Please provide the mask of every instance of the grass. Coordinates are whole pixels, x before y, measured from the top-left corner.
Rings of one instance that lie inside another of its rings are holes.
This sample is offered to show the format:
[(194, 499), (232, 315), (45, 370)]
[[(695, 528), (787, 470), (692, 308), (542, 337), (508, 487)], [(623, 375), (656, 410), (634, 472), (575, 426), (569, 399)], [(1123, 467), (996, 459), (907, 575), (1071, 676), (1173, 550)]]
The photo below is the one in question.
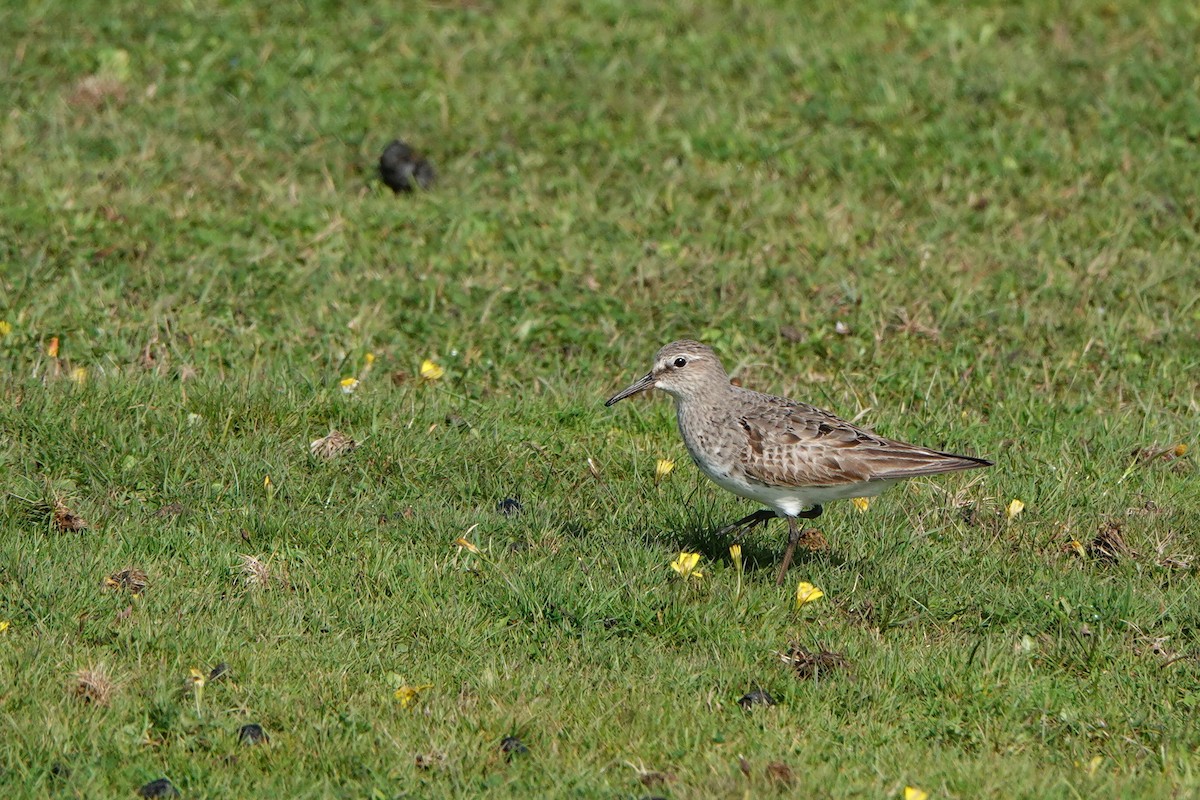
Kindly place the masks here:
[[(5, 184), (0, 225), (0, 523), (0, 786), (5, 797), (122, 797), (164, 775), (187, 797), (531, 797), (900, 796), (908, 784), (940, 797), (1190, 796), (1200, 791), (1196, 468), (1191, 453), (1142, 458), (1141, 451), (1196, 445), (1199, 373), (1197, 12), (1194, 4), (686, 4), (274, 4), (193, 3), (180, 10), (82, 0), (74, 5), (10, 3), (0, 13), (11, 47), (0, 66)], [(910, 483), (874, 501), (866, 514), (837, 503), (819, 520), (829, 548), (801, 556), (784, 590), (772, 584), (785, 533), (778, 524), (747, 539), (742, 586), (715, 528), (752, 508), (707, 483), (687, 460), (662, 397), (604, 409), (600, 401), (646, 369), (657, 346), (686, 334), (711, 342), (746, 386), (802, 397), (898, 437), (996, 459), (986, 473)], [(433, 192), (397, 198), (374, 180), (374, 160), (397, 134), (423, 148), (441, 175)], [(843, 655), (813, 681), (780, 660), (793, 646)], [(324, 461), (308, 445), (336, 428), (362, 446)], [(704, 579), (683, 582), (667, 566), (682, 548), (702, 552)], [(827, 594), (797, 613), (792, 592), (805, 579)], [(745, 711), (736, 701), (758, 687), (778, 703)], [(416, 377), (426, 357), (446, 368), (437, 382)], [(656, 485), (656, 459), (677, 458), (680, 467)], [(245, 724), (260, 724), (270, 741), (242, 744)], [(405, 708), (394, 690), (427, 685)]]

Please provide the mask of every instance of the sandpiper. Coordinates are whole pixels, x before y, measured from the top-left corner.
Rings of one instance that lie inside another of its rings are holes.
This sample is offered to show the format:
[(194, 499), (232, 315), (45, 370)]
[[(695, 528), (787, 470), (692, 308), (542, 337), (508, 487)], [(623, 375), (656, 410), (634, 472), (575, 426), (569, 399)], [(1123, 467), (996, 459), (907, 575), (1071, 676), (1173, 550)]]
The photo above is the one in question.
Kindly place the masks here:
[(942, 452), (882, 437), (811, 405), (734, 386), (712, 348), (690, 339), (669, 343), (656, 353), (653, 370), (607, 400), (607, 406), (653, 387), (674, 396), (679, 428), (687, 449), (702, 473), (724, 489), (769, 506), (722, 528), (722, 532), (747, 530), (776, 517), (788, 518), (789, 541), (776, 580), (781, 585), (802, 534), (796, 520), (820, 517), (825, 503), (839, 499), (875, 496), (902, 479), (990, 466), (992, 461)]

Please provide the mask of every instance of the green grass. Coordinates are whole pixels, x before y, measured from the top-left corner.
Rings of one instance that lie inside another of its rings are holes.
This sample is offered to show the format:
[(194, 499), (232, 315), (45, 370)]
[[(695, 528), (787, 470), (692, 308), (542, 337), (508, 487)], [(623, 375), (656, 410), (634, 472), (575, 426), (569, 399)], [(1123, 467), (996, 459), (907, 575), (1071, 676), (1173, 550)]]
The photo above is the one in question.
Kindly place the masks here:
[[(164, 774), (188, 797), (743, 797), (789, 792), (767, 766), (786, 763), (797, 791), (816, 797), (897, 797), (911, 784), (937, 798), (1184, 797), (1198, 794), (1200, 496), (1193, 456), (1142, 464), (1135, 450), (1199, 443), (1199, 15), (1194, 3), (852, 4), (275, 4), (192, 3), (183, 11), (83, 0), (73, 4), (8, 3), (0, 13), (9, 46), (0, 62), (0, 219), (0, 457), (0, 772), (3, 797), (123, 797)], [(782, 523), (748, 537), (742, 590), (716, 527), (754, 508), (707, 483), (687, 460), (663, 397), (604, 409), (601, 400), (647, 369), (655, 348), (683, 335), (706, 339), (747, 386), (810, 400), (897, 437), (996, 459), (987, 473), (913, 482), (877, 499), (866, 513), (833, 504), (819, 522), (830, 548), (801, 556), (784, 590), (772, 583), (784, 536)], [(396, 198), (373, 177), (378, 153), (397, 134), (425, 149), (441, 174), (434, 192)], [(805, 681), (779, 659), (793, 644), (843, 653), (850, 667)], [(103, 664), (116, 685), (105, 705), (77, 698), (73, 673)], [(325, 463), (307, 445), (334, 427), (364, 443), (355, 453)], [(667, 566), (682, 548), (700, 550), (705, 578), (684, 583)], [(144, 595), (104, 588), (104, 577), (127, 566), (146, 571)], [(1088, 546), (1112, 522), (1131, 551), (1107, 561)], [(277, 577), (255, 589), (240, 574), (241, 555), (260, 557)], [(84, 532), (60, 532), (50, 518), (58, 501), (90, 523)], [(184, 681), (224, 661), (230, 672), (195, 697)], [(827, 597), (796, 613), (797, 580), (818, 584)], [(760, 686), (779, 704), (746, 712), (735, 701)], [(393, 697), (394, 681), (430, 686), (406, 709)], [(271, 743), (240, 746), (237, 729), (255, 722)], [(440, 382), (413, 379), (425, 357), (446, 367)], [(353, 395), (338, 382), (361, 372), (369, 352), (377, 358)], [(513, 734), (530, 750), (507, 761), (499, 742)], [(656, 459), (678, 458), (680, 467), (656, 486)], [(520, 515), (496, 512), (505, 497), (521, 499)], [(453, 545), (463, 535), (483, 549), (477, 557)]]

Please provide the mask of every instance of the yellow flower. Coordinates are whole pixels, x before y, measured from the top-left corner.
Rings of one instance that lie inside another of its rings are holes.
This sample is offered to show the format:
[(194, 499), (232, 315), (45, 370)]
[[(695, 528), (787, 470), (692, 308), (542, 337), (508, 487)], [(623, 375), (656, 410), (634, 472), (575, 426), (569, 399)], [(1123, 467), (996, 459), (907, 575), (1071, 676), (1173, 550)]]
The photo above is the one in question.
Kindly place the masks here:
[(464, 537), (459, 537), (454, 542), (458, 547), (463, 548), (474, 554), (478, 554), (481, 552), (479, 548)]
[(736, 570), (740, 573), (742, 570), (743, 565), (742, 558), (742, 550), (740, 544), (732, 544), (729, 549), (730, 555)]
[(678, 558), (670, 564), (671, 568), (684, 578), (700, 578), (704, 576), (701, 570), (695, 569), (701, 557), (699, 553), (680, 552)]
[[(1176, 457), (1183, 457), (1188, 451), (1188, 446), (1184, 443), (1180, 443), (1173, 448), (1173, 452)], [(4, 334), (2, 328), (0, 328), (0, 334)]]
[(264, 477), (263, 484), (264, 488), (269, 489), (272, 487), (272, 482), (268, 474), (267, 476)]
[(205, 673), (194, 667), (189, 670), (189, 676), (186, 683), (193, 692), (197, 716), (201, 716), (202, 712), (202, 702), (204, 689), (206, 682), (206, 678)]
[(1011, 500), (1006, 509), (1007, 518), (1010, 520), (1021, 514), (1025, 507), (1025, 504), (1020, 500), (1015, 498)]
[(352, 394), (357, 389), (361, 382), (357, 378), (351, 377), (345, 377), (340, 382), (341, 391), (345, 394)]
[(929, 794), (925, 791), (915, 787), (909, 786), (904, 787), (904, 800), (928, 800)]
[(804, 605), (824, 597), (824, 592), (810, 583), (806, 582), (801, 582), (798, 586), (796, 596), (796, 608), (800, 610)]
[(430, 359), (425, 359), (420, 366), (420, 376), (423, 380), (431, 382), (435, 381), (443, 377), (445, 373), (445, 369)]
[(10, 622), (6, 620), (0, 620), (0, 633), (3, 633), (8, 630), (10, 626)]
[(673, 471), (675, 464), (674, 460), (668, 459), (658, 459), (656, 463), (655, 478), (655, 483), (658, 483)]
[(375, 354), (371, 352), (367, 352), (364, 357), (365, 365), (370, 366), (375, 362), (376, 358)]
[(1086, 558), (1086, 550), (1083, 544), (1077, 540), (1073, 540), (1069, 543), (1068, 548), (1082, 558)]
[(869, 509), (870, 503), (870, 499), (865, 497), (861, 497), (857, 498), (853, 498), (852, 502), (853, 504), (859, 512), (865, 512)]
[(417, 699), (421, 691), (432, 688), (433, 684), (425, 684), (417, 686), (403, 685), (394, 690), (394, 697), (400, 701), (402, 708), (409, 708)]
[(80, 386), (85, 383), (87, 378), (87, 369), (81, 366), (74, 367), (70, 374), (70, 379)]
[(47, 348), (47, 355), (51, 358), (56, 358), (58, 357), (60, 341), (58, 336), (53, 336), (49, 341)]
[(0, 320), (0, 338), (9, 335), (12, 331), (12, 324), (4, 320)]

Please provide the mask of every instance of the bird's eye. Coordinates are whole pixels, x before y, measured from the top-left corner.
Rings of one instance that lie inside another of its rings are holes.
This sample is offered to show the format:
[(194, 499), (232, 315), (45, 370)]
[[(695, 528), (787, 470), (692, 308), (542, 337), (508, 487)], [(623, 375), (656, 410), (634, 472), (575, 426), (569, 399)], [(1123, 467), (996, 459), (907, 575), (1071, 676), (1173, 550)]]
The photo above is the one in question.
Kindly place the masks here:
[(679, 368), (684, 367), (687, 363), (687, 359), (683, 357), (677, 357), (674, 362), (674, 367)]

